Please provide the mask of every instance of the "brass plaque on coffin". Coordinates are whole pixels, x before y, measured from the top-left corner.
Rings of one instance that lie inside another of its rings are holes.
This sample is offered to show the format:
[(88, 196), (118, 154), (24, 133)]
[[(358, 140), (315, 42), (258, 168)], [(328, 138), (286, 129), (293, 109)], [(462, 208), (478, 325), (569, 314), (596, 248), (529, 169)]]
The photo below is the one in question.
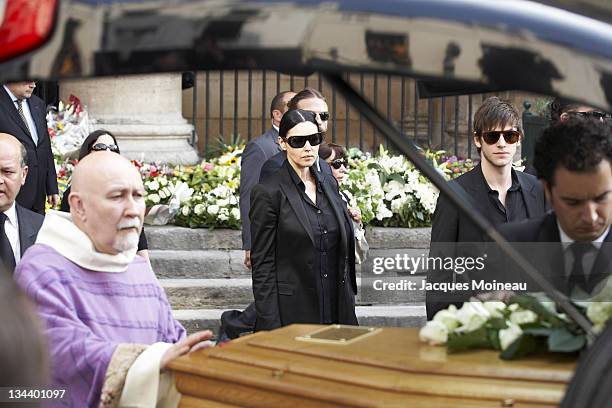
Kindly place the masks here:
[(342, 325), (337, 324), (318, 329), (310, 333), (301, 336), (297, 336), (295, 339), (299, 341), (339, 345), (348, 345), (378, 333), (383, 330), (380, 328), (365, 327)]

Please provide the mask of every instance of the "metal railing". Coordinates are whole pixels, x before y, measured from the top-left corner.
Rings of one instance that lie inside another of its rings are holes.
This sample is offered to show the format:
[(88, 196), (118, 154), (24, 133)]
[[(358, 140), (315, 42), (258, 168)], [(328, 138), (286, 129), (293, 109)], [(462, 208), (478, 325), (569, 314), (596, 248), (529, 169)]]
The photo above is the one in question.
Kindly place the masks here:
[[(244, 143), (263, 133), (270, 127), (269, 110), (270, 100), (278, 93), (285, 90), (297, 91), (308, 86), (316, 88), (325, 95), (331, 116), (327, 134), (328, 140), (350, 147), (357, 147), (363, 151), (374, 151), (380, 144), (392, 149), (387, 139), (381, 135), (338, 94), (332, 85), (327, 84), (321, 75), (316, 73), (307, 77), (281, 74), (277, 72), (248, 70), (244, 71), (208, 71), (196, 74), (191, 97), (183, 100), (191, 102), (191, 120), (195, 130), (193, 142), (197, 144), (201, 155), (205, 155), (213, 149), (220, 137), (227, 143), (235, 141), (238, 134)], [(389, 120), (420, 147), (424, 149), (446, 150), (450, 154), (463, 157), (477, 157), (471, 138), (473, 113), (478, 104), (489, 95), (484, 94), (436, 97), (424, 99), (420, 98), (417, 83), (411, 78), (377, 74), (350, 73), (342, 76), (349, 82)], [(184, 108), (188, 118), (190, 109)]]

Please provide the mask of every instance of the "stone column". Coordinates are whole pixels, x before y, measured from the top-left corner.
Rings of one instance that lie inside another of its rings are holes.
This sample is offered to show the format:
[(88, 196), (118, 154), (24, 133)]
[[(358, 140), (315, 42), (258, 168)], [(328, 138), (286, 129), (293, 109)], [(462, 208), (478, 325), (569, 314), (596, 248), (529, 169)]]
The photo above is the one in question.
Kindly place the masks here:
[(165, 74), (126, 76), (79, 80), (65, 80), (60, 83), (60, 96), (62, 100), (67, 100), (70, 94), (76, 95), (87, 108), (90, 116), (96, 120), (94, 129), (103, 128), (113, 133), (117, 138), (123, 155), (131, 159), (143, 160), (148, 162), (159, 161), (180, 164), (195, 164), (198, 160), (198, 155), (190, 143), (193, 126), (182, 116), (181, 73)]

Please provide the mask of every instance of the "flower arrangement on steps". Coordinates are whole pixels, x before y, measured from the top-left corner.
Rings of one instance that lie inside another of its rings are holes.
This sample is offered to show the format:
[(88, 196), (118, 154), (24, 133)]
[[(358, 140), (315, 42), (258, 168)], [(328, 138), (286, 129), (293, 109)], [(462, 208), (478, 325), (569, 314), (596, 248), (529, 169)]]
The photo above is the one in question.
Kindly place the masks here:
[[(218, 156), (205, 161), (196, 166), (174, 166), (169, 164), (133, 162), (142, 175), (146, 191), (147, 223), (161, 225), (168, 223), (195, 228), (206, 227), (240, 229), (239, 195), (240, 157), (245, 145), (227, 145)], [(439, 192), (403, 156), (391, 154), (381, 146), (376, 155), (361, 152), (357, 149), (350, 149), (349, 163), (351, 168), (348, 176), (340, 187), (351, 198), (351, 206), (359, 206), (365, 224), (374, 226), (417, 227), (429, 226)], [(443, 151), (424, 153), (445, 178), (450, 179), (456, 177), (473, 168), (474, 164), (470, 159), (465, 160), (445, 156)], [(66, 187), (76, 160), (60, 161), (58, 156), (56, 163), (59, 185)]]

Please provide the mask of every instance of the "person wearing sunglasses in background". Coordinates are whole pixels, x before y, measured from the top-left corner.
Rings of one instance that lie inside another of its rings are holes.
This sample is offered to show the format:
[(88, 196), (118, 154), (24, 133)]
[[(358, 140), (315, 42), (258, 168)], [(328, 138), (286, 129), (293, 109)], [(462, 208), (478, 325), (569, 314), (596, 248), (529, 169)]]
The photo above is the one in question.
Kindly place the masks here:
[[(573, 119), (592, 119), (612, 125), (612, 117), (609, 113), (598, 110), (598, 109), (562, 98), (556, 97), (550, 104), (550, 110), (551, 126), (559, 122), (564, 122)], [(526, 166), (524, 172), (538, 177), (535, 163), (531, 163)]]
[[(296, 94), (287, 104), (289, 109), (301, 109), (309, 111), (315, 114), (315, 119), (324, 136), (326, 134), (328, 121), (330, 117), (325, 97), (316, 89), (307, 87)], [(286, 152), (282, 151), (273, 156), (264, 163), (261, 170), (259, 181), (261, 182), (274, 173), (281, 167), (286, 158)], [(332, 172), (330, 166), (326, 163), (319, 161), (317, 156), (315, 164), (316, 170), (325, 175), (332, 176)], [(280, 143), (280, 135), (279, 137), (279, 145)]]
[[(348, 173), (348, 163), (346, 150), (343, 146), (333, 143), (322, 143), (319, 148), (319, 157), (327, 162), (330, 166), (334, 177), (337, 181), (340, 184)], [(349, 214), (356, 223), (361, 223), (361, 213), (359, 208), (352, 208), (348, 207)], [(348, 206), (350, 201), (349, 197), (341, 189), (340, 191), (341, 198)]]
[(323, 136), (312, 111), (298, 110), (288, 110), (283, 117), (280, 124), (281, 145), (287, 152), (287, 159), (278, 171), (253, 188), (251, 196), (251, 209), (249, 215), (251, 224), (252, 246), (251, 258), (256, 317), (255, 331), (269, 330), (295, 323), (311, 323), (324, 324), (335, 323), (357, 325), (354, 298), (357, 290), (355, 272), (353, 228), (346, 207), (338, 193), (337, 183), (322, 175), (313, 168)]
[[(119, 154), (120, 152), (115, 136), (108, 131), (101, 129), (89, 134), (83, 142), (79, 152), (78, 160), (80, 161), (86, 156), (95, 151), (105, 151), (107, 150)], [(137, 254), (148, 260), (149, 259), (148, 250), (148, 245), (145, 233), (143, 228), (140, 235)], [(68, 186), (63, 195), (60, 204), (60, 211), (66, 212), (70, 212), (69, 196), (71, 191), (71, 186)]]
[[(491, 222), (494, 226), (544, 215), (546, 211), (544, 192), (542, 186), (534, 176), (512, 169), (513, 158), (522, 138), (522, 130), (520, 114), (512, 104), (497, 97), (490, 97), (484, 101), (474, 116), (474, 143), (480, 155), (480, 164), (451, 182), (461, 187), (470, 199), (472, 207)], [(450, 243), (476, 243), (485, 241), (484, 233), (453, 206), (442, 193), (438, 199), (432, 222), (430, 256), (457, 257), (456, 247)], [(432, 290), (426, 292), (427, 318), (432, 319), (435, 313), (453, 303), (459, 304), (468, 298), (470, 294), (459, 291), (451, 292)], [(469, 279), (468, 274), (458, 275), (451, 270), (441, 269), (428, 270), (427, 283), (450, 283)]]

